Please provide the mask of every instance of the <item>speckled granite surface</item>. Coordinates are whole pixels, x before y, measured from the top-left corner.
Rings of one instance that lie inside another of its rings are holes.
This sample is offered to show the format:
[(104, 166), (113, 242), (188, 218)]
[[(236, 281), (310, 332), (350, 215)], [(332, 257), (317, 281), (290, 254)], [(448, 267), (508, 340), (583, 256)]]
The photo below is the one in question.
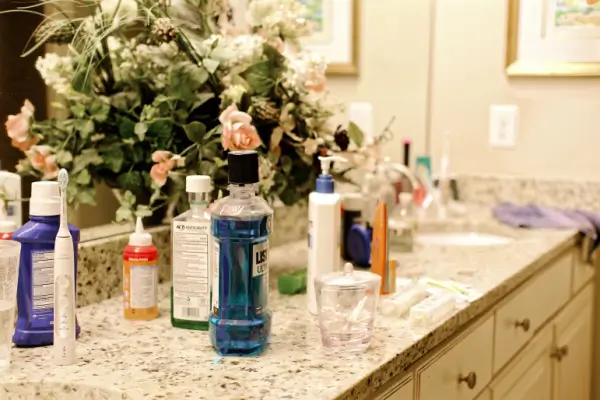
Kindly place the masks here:
[[(128, 242), (129, 233), (116, 233), (123, 232), (128, 228), (121, 226), (109, 225), (105, 227), (96, 227), (82, 231), (82, 241), (80, 245), (78, 261), (77, 294), (77, 305), (80, 307), (122, 295), (122, 253)], [(292, 207), (275, 207), (274, 225), (277, 233), (270, 242), (273, 247), (306, 237), (307, 228), (307, 208), (305, 202)], [(153, 235), (154, 245), (159, 249), (159, 277), (161, 283), (170, 279), (170, 230), (168, 226), (147, 229)]]
[(487, 175), (465, 174), (458, 177), (461, 198), (464, 202), (491, 205), (504, 201), (509, 201), (517, 203), (534, 203), (563, 208), (577, 208), (600, 212), (600, 180), (596, 181), (549, 179), (530, 178), (498, 175)]
[[(536, 231), (507, 229), (484, 217), (478, 226), (484, 231), (505, 234), (515, 239), (511, 244), (490, 248), (472, 248), (418, 247), (416, 253), (399, 256), (400, 273), (420, 273), (437, 278), (453, 278), (472, 285), (484, 293), (482, 297), (456, 313), (438, 326), (418, 331), (410, 329), (407, 319), (378, 316), (372, 345), (364, 354), (328, 356), (322, 349), (315, 320), (305, 310), (305, 296), (280, 296), (275, 289), (275, 276), (281, 272), (305, 264), (307, 254), (304, 240), (272, 250), (271, 258), (271, 307), (274, 311), (272, 346), (265, 355), (255, 358), (218, 358), (210, 346), (206, 333), (188, 331), (171, 328), (168, 317), (167, 287), (161, 287), (163, 317), (152, 322), (130, 322), (122, 320), (120, 299), (113, 299), (77, 310), (82, 332), (78, 347), (79, 365), (64, 367), (52, 366), (48, 348), (28, 349), (15, 349), (11, 372), (0, 376), (0, 397), (37, 382), (37, 390), (41, 398), (64, 398), (63, 393), (78, 390), (79, 398), (217, 399), (365, 399), (393, 377), (400, 374), (429, 351), (481, 314), (532, 275), (548, 261), (575, 243), (575, 231)], [(103, 388), (105, 397), (96, 397)], [(473, 220), (464, 226), (474, 228)], [(76, 386), (84, 383), (88, 388)]]

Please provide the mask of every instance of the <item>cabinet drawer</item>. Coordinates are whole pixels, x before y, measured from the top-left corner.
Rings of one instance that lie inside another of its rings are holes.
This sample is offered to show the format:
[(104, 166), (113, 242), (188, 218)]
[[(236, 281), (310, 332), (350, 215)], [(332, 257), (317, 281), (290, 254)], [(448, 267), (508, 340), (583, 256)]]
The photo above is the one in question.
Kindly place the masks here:
[(491, 381), (492, 371), (493, 318), (489, 317), (485, 322), (454, 345), (440, 351), (438, 356), (431, 359), (417, 371), (418, 377), (418, 390), (420, 395), (419, 400), (473, 400), (485, 387)]
[[(592, 240), (585, 236), (582, 240), (581, 246), (576, 246), (573, 252), (573, 293), (577, 292), (594, 276), (595, 270), (594, 265), (588, 261), (588, 255), (592, 244)], [(592, 261), (592, 262), (597, 264), (597, 253)]]
[(377, 398), (379, 400), (413, 400), (414, 387), (414, 383), (413, 379), (407, 380), (409, 381), (404, 381), (397, 387), (389, 391)]
[(516, 295), (511, 298), (497, 310), (495, 315), (494, 372), (502, 368), (516, 353), (524, 344), (532, 338), (534, 332), (569, 299), (571, 288), (572, 252), (569, 251), (557, 259), (551, 266), (521, 288)]

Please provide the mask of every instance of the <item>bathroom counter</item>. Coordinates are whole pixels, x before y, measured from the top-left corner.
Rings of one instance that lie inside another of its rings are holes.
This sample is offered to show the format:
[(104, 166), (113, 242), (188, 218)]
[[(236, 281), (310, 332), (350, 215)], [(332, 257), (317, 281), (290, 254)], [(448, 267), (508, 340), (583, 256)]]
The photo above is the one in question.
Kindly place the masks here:
[(323, 351), (316, 322), (305, 310), (305, 295), (284, 296), (277, 294), (275, 275), (306, 264), (306, 242), (297, 242), (273, 249), (271, 253), (271, 307), (274, 313), (272, 345), (263, 356), (252, 358), (219, 358), (213, 350), (206, 333), (175, 329), (170, 326), (168, 288), (162, 284), (160, 289), (162, 317), (150, 322), (132, 322), (123, 320), (121, 299), (117, 298), (84, 307), (78, 310), (82, 333), (78, 343), (79, 364), (66, 367), (53, 367), (50, 353), (52, 348), (14, 349), (12, 371), (0, 377), (0, 399), (4, 393), (38, 393), (43, 398), (67, 398), (69, 393), (77, 399), (89, 398), (210, 399), (353, 399), (366, 398), (391, 379), (397, 376), (443, 341), (459, 331), (530, 277), (549, 260), (575, 244), (575, 231), (547, 231), (513, 230), (494, 223), (488, 218), (482, 229), (512, 237), (514, 241), (507, 245), (483, 248), (418, 247), (414, 253), (399, 255), (399, 275), (423, 273), (430, 277), (442, 279), (452, 278), (471, 285), (483, 294), (480, 298), (456, 311), (454, 315), (436, 327), (418, 331), (411, 330), (407, 319), (378, 315), (372, 344), (365, 353), (330, 356)]

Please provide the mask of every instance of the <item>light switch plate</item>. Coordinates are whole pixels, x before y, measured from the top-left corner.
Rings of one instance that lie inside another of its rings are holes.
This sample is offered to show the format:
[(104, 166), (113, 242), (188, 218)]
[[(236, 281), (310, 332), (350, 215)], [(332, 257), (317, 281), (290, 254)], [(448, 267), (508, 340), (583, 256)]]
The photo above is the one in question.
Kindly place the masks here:
[(505, 148), (514, 148), (516, 145), (519, 121), (519, 110), (517, 105), (491, 105), (490, 110), (489, 142), (492, 147)]

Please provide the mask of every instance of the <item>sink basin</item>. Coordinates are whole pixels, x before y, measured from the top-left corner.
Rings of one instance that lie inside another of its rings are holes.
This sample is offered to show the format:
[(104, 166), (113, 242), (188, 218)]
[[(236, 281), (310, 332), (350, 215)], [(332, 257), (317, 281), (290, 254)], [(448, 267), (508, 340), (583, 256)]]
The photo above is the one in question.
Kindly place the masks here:
[(426, 233), (417, 235), (416, 239), (417, 243), (425, 245), (454, 246), (492, 246), (505, 245), (512, 242), (512, 238), (490, 234), (471, 232), (466, 232), (464, 233)]
[(0, 383), (0, 399), (15, 400), (44, 399), (79, 400), (116, 400), (135, 399), (136, 397), (118, 390), (102, 388), (89, 385), (73, 383), (45, 382), (20, 382), (16, 383)]

